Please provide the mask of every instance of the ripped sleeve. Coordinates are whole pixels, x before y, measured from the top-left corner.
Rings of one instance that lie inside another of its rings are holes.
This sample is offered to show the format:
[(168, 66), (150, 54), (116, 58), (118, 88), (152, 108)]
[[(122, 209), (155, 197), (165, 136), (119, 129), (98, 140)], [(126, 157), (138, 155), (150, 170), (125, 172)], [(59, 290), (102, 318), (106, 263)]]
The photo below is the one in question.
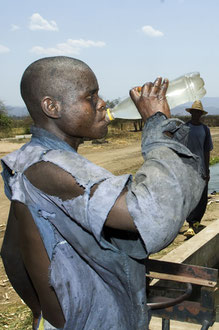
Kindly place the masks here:
[[(169, 244), (175, 237), (189, 213), (193, 210), (200, 199), (205, 184), (202, 167), (201, 169), (199, 158), (192, 154), (185, 146), (188, 134), (188, 129), (183, 123), (173, 119), (168, 119), (161, 113), (157, 113), (149, 118), (144, 128), (142, 136), (142, 153), (145, 161), (142, 167), (137, 171), (135, 179), (129, 186), (127, 197), (127, 203), (128, 209), (143, 240), (148, 253), (154, 253), (160, 250)], [(165, 133), (170, 133), (171, 137)]]

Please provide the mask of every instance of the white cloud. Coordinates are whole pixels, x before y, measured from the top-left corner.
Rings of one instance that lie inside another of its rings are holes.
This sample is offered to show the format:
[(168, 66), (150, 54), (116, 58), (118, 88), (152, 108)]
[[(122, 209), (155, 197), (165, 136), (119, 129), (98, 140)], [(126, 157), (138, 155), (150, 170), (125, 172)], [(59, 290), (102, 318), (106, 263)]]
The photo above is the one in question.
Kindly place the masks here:
[(99, 41), (96, 42), (91, 40), (85, 40), (81, 39), (77, 40), (68, 39), (65, 43), (60, 43), (55, 46), (56, 47), (50, 48), (45, 48), (40, 46), (36, 46), (31, 49), (30, 51), (39, 55), (78, 55), (83, 48), (96, 47), (103, 47), (106, 45), (105, 42)]
[(50, 22), (45, 19), (38, 13), (34, 13), (30, 18), (30, 20), (29, 29), (33, 31), (38, 30), (56, 31), (58, 31), (58, 27), (55, 21), (51, 20)]
[(10, 31), (16, 31), (20, 29), (21, 28), (17, 25), (13, 24), (12, 23)]
[(152, 26), (148, 25), (144, 26), (142, 28), (143, 34), (144, 32), (147, 36), (152, 37), (160, 37), (164, 36), (164, 33), (158, 30), (155, 30)]
[(10, 49), (7, 47), (3, 45), (0, 45), (0, 53), (6, 53), (10, 52)]

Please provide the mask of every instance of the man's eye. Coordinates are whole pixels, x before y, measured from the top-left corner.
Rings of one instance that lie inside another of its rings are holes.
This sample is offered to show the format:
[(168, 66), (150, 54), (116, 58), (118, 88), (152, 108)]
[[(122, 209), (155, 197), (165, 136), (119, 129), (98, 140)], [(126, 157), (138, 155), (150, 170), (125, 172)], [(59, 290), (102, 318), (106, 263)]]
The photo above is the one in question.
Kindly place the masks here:
[(94, 103), (96, 103), (98, 100), (98, 95), (96, 94), (91, 94), (93, 95), (89, 95), (87, 98), (88, 100)]

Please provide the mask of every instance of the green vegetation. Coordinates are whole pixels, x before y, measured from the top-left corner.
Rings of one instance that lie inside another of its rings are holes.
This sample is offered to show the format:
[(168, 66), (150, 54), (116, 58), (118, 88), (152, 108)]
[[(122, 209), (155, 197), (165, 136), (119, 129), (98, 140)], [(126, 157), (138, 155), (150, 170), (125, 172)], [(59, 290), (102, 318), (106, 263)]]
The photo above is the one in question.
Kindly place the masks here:
[(10, 131), (13, 122), (11, 118), (9, 118), (6, 114), (2, 113), (0, 113), (0, 128), (1, 130)]
[[(210, 127), (218, 127), (219, 125), (219, 115), (209, 115), (205, 116), (201, 119), (202, 123)], [(191, 118), (191, 116), (175, 116), (178, 118), (186, 122), (190, 120)]]
[(13, 137), (16, 135), (23, 134), (29, 134), (30, 132), (30, 127), (32, 123), (32, 120), (30, 116), (22, 117), (12, 117), (8, 116), (8, 113), (7, 108), (4, 103), (0, 100), (0, 138), (4, 138)]
[(9, 132), (12, 126), (12, 124), (13, 120), (7, 116), (7, 110), (3, 102), (1, 100), (0, 102), (0, 131)]
[(210, 157), (210, 165), (216, 165), (214, 164), (219, 163), (219, 157)]

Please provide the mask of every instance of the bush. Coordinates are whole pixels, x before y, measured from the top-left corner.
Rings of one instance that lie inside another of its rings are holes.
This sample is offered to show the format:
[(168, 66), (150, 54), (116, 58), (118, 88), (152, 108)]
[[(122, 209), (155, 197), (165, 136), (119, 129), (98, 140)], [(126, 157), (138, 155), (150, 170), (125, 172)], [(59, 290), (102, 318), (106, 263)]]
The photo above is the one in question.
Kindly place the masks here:
[(3, 130), (7, 130), (11, 129), (13, 120), (6, 115), (7, 114), (1, 113), (0, 114), (0, 128)]
[(219, 157), (211, 157), (210, 160), (210, 165), (214, 165), (218, 163), (219, 163)]
[[(205, 116), (201, 118), (201, 122), (210, 127), (218, 127), (219, 125), (219, 116), (217, 115), (208, 115), (206, 116)], [(190, 120), (191, 118), (191, 116), (174, 116), (186, 122)]]
[(31, 134), (30, 129), (30, 127), (26, 127), (25, 130), (24, 134)]

